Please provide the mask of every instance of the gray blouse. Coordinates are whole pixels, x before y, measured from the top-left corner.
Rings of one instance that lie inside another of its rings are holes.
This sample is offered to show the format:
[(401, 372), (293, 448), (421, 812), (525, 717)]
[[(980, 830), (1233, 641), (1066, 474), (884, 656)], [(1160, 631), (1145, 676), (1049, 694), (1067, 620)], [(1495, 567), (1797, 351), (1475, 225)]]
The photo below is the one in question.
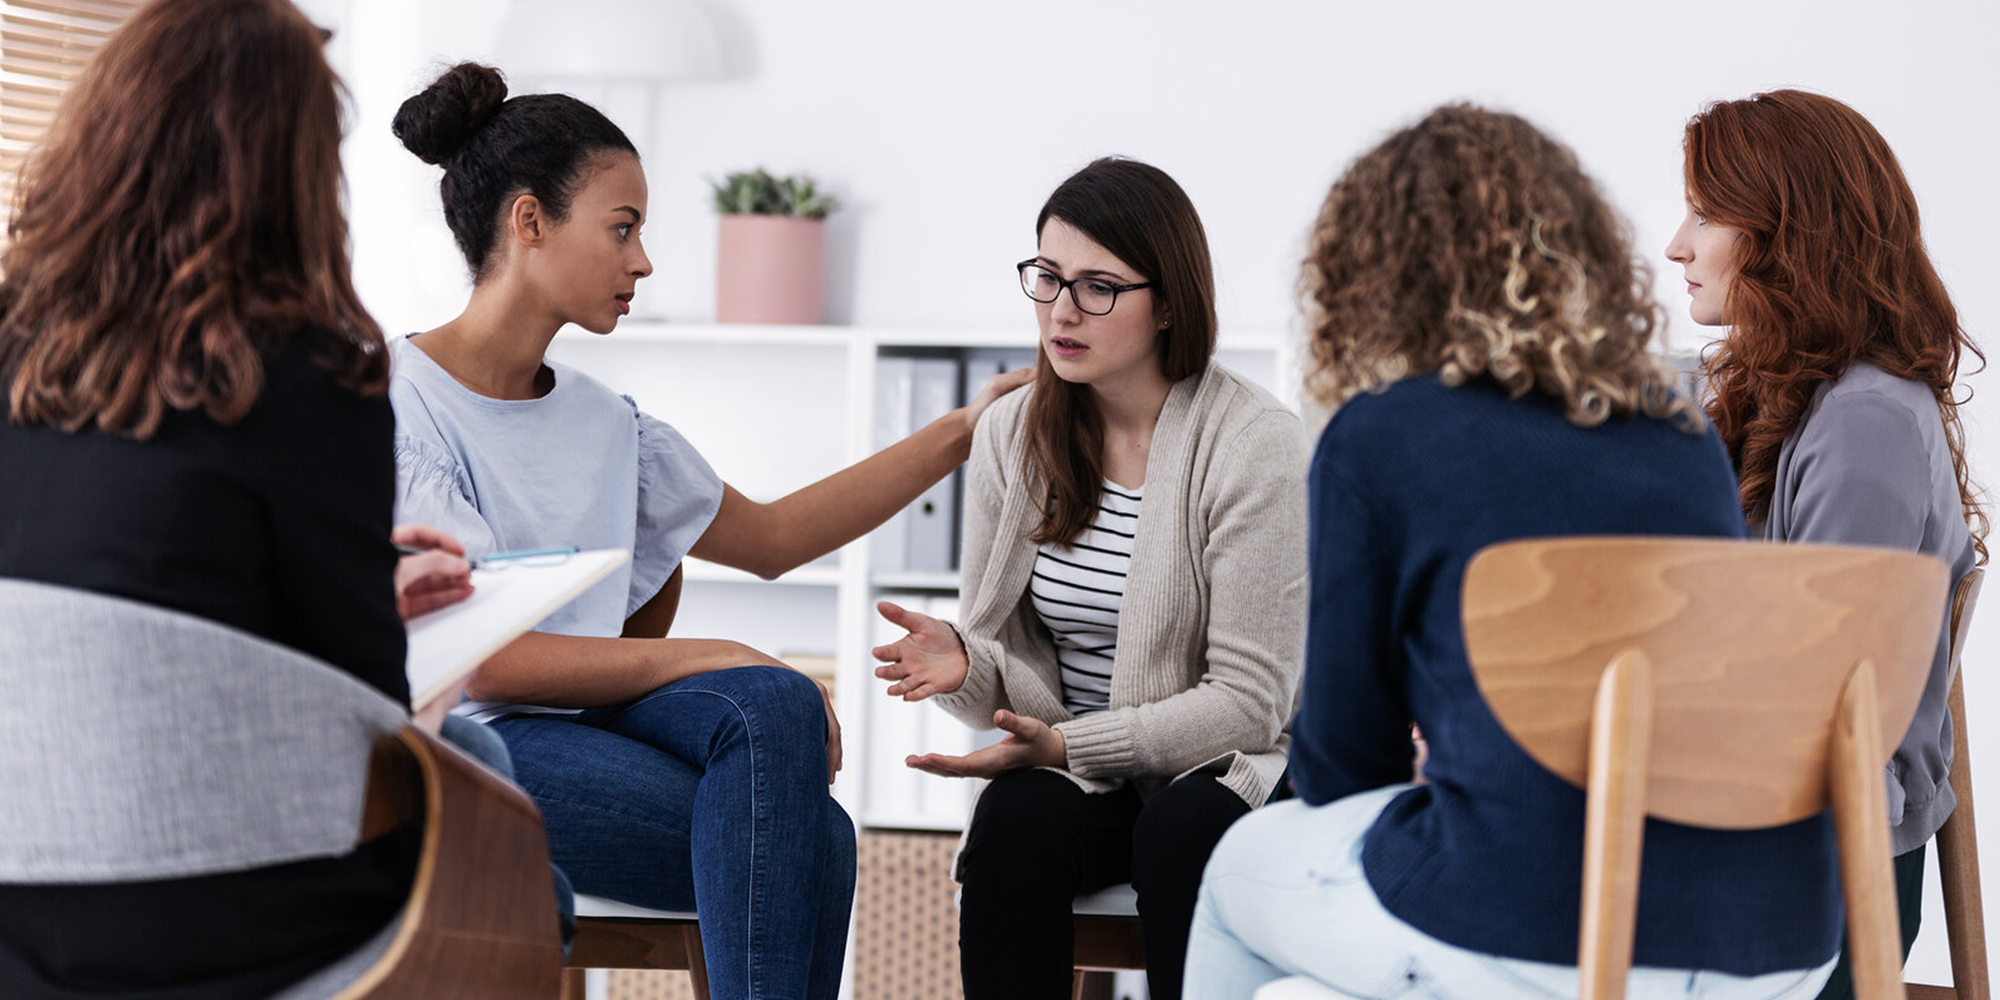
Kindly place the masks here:
[[(1768, 518), (1751, 532), (1768, 540), (1877, 545), (1931, 554), (1947, 561), (1954, 584), (1975, 565), (1976, 553), (1962, 510), (1956, 476), (1937, 403), (1929, 387), (1918, 381), (1895, 377), (1866, 362), (1856, 362), (1838, 379), (1821, 385), (1801, 421), (1781, 448)], [(1950, 814), (1956, 799), (1947, 781), (1954, 740), (1947, 702), (1952, 678), (1949, 674), (1949, 611), (1941, 622), (1932, 670), (1911, 725), (1889, 764), (1888, 800), (1894, 853), (1904, 854), (1925, 844)]]

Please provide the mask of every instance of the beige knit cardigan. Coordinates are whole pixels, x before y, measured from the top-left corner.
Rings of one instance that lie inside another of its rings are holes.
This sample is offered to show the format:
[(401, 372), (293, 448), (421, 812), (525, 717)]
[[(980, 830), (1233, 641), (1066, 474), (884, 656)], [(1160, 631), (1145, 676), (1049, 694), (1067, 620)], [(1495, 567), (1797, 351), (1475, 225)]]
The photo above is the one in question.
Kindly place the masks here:
[(1006, 396), (990, 408), (976, 428), (965, 493), (961, 635), (970, 661), (967, 679), (958, 690), (934, 697), (941, 707), (974, 727), (987, 728), (1001, 707), (1055, 726), (1066, 739), (1067, 775), (1089, 791), (1109, 791), (1128, 781), (1148, 795), (1177, 777), (1198, 771), (1212, 774), (1253, 807), (1263, 804), (1285, 768), (1291, 718), (1301, 675), (1306, 604), (1306, 440), (1300, 420), (1269, 393), (1212, 362), (1205, 371), (1174, 384), (1157, 420), (1118, 629), (1109, 710), (1077, 719), (1063, 705), (1059, 667), (1051, 638), (1034, 613), (1027, 591), (1038, 548), (1030, 539), (1047, 492), (1027, 470), (1023, 416), (1031, 389)]

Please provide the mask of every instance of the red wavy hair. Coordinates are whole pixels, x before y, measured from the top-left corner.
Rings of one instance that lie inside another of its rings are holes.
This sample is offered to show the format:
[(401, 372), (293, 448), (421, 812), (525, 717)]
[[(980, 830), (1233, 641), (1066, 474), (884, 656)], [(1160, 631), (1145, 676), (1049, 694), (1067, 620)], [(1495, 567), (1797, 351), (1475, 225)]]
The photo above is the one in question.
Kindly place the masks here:
[(1984, 563), (1986, 522), (1969, 475), (1954, 388), (1962, 355), (1985, 358), (1960, 325), (1955, 308), (1924, 247), (1915, 197), (1888, 143), (1864, 117), (1839, 100), (1795, 90), (1780, 90), (1710, 105), (1688, 122), (1684, 134), (1684, 176), (1689, 205), (1710, 221), (1739, 231), (1738, 265), (1722, 310), (1730, 331), (1702, 362), (1712, 396), (1706, 409), (1737, 466), (1743, 508), (1754, 522), (1768, 514), (1780, 451), (1822, 383), (1840, 377), (1855, 361), (1867, 361), (1898, 377), (1920, 381), (1932, 388), (1946, 432), (1965, 515)]
[(353, 290), (341, 196), (339, 83), (322, 52), (323, 35), (287, 0), (157, 0), (141, 8), (103, 47), (62, 104), (46, 143), (27, 163), (0, 268), (0, 383), (6, 387), (8, 419), (75, 430), (89, 424), (136, 439), (150, 438), (167, 409), (202, 410), (225, 425), (243, 418), (263, 390), (260, 349), (279, 337), (310, 336), (319, 361), (359, 393), (386, 392), (387, 366), (383, 337)]

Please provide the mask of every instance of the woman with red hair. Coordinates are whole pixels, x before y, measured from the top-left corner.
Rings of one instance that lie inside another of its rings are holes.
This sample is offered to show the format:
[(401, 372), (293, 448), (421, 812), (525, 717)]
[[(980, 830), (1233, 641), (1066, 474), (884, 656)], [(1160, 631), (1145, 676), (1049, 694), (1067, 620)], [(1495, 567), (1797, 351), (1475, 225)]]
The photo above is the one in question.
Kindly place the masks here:
[[(1753, 535), (1771, 540), (1872, 544), (1919, 551), (1947, 560), (1956, 580), (1985, 558), (1985, 522), (1971, 485), (1953, 387), (1963, 352), (1984, 359), (1965, 331), (1922, 243), (1916, 200), (1887, 142), (1864, 117), (1838, 100), (1793, 89), (1712, 104), (1688, 122), (1684, 136), (1687, 214), (1665, 255), (1683, 267), (1695, 322), (1729, 327), (1702, 365), (1711, 393), (1708, 411), (1738, 470), (1740, 498)], [(1891, 831), (1906, 957), (1920, 918), (1924, 846), (1956, 805), (1947, 777), (1952, 754), (1948, 623), (1941, 623), (1932, 670), (1914, 720), (1888, 767)], [(1851, 996), (1845, 954), (1822, 997)]]

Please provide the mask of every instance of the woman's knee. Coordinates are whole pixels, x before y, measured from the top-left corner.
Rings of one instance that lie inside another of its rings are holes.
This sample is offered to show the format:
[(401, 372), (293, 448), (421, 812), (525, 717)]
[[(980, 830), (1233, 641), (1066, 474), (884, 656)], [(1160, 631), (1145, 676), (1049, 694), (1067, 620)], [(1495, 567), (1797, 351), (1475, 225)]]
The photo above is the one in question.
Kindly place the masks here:
[(658, 698), (661, 709), (677, 719), (687, 719), (691, 696), (707, 698), (714, 711), (705, 716), (717, 727), (712, 738), (727, 743), (742, 741), (768, 748), (794, 746), (820, 753), (822, 769), (827, 727), (825, 702), (817, 683), (799, 672), (778, 666), (752, 665), (699, 674), (677, 681), (647, 698), (648, 703)]
[(1135, 884), (1156, 883), (1164, 878), (1194, 884), (1216, 844), (1235, 822), (1250, 812), (1248, 805), (1232, 791), (1209, 776), (1192, 776), (1172, 783), (1151, 798), (1140, 811), (1133, 827), (1133, 860)]
[(1014, 840), (1024, 835), (1040, 833), (1045, 837), (1053, 816), (1060, 815), (1072, 799), (1080, 798), (1085, 793), (1067, 778), (1047, 770), (1031, 769), (1006, 773), (992, 780), (979, 796), (972, 819), (972, 829), (983, 837)]
[(964, 854), (967, 879), (978, 877), (1004, 878), (1023, 865), (1038, 866), (1056, 854), (1072, 850), (1069, 838), (1060, 835), (1060, 820), (1074, 800), (1086, 794), (1062, 775), (1040, 770), (1013, 771), (996, 778), (981, 792), (969, 825)]
[(716, 680), (727, 685), (746, 711), (757, 716), (768, 725), (782, 727), (786, 732), (816, 726), (824, 728), (826, 716), (825, 699), (817, 682), (796, 670), (778, 666), (752, 665), (718, 672)]

